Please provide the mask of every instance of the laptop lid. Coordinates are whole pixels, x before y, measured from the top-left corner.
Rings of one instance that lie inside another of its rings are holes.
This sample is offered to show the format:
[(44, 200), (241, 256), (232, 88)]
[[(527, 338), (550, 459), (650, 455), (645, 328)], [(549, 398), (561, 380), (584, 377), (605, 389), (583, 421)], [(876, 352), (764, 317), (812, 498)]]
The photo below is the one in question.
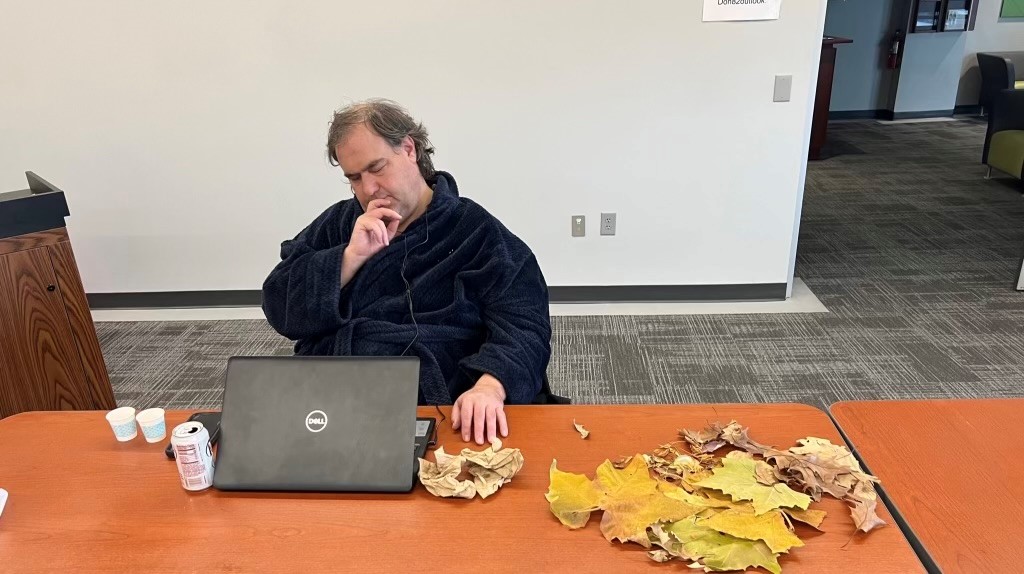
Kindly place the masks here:
[(281, 356), (273, 357), (232, 357), (228, 364), (219, 447), (215, 466), (214, 487), (224, 490), (274, 490), (392, 492), (410, 491), (414, 483), (413, 439), (416, 429), (419, 359), (414, 357), (313, 357)]

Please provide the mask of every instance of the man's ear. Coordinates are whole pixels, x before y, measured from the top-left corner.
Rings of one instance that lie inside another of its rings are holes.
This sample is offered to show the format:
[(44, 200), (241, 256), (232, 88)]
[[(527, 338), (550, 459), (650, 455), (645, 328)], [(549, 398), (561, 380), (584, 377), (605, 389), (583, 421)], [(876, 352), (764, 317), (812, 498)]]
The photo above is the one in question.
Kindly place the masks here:
[(406, 136), (401, 143), (400, 146), (402, 153), (408, 157), (414, 162), (417, 160), (416, 145), (411, 136)]

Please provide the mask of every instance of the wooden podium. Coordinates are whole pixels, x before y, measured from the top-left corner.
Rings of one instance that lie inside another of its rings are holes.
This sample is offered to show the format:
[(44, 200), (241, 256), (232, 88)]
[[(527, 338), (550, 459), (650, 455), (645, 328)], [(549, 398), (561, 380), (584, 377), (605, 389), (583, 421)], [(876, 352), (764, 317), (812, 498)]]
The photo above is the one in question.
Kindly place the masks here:
[(829, 112), (836, 56), (836, 44), (852, 43), (851, 39), (827, 36), (823, 38), (820, 59), (809, 149), (809, 160), (816, 160), (821, 159), (821, 151), (826, 142)]
[(25, 411), (115, 409), (115, 401), (64, 221), (69, 213), (64, 193), (28, 171), (30, 189), (0, 194), (0, 418)]

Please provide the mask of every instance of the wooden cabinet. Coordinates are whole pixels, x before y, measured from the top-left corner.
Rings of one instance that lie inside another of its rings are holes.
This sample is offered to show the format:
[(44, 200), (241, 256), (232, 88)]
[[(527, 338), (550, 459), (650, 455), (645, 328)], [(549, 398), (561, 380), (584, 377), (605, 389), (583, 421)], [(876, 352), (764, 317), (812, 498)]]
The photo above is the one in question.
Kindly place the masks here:
[[(0, 239), (0, 418), (25, 411), (49, 410), (113, 409), (115, 401), (66, 229), (61, 227)], [(0, 194), (0, 209), (11, 209), (3, 197), (9, 194)]]

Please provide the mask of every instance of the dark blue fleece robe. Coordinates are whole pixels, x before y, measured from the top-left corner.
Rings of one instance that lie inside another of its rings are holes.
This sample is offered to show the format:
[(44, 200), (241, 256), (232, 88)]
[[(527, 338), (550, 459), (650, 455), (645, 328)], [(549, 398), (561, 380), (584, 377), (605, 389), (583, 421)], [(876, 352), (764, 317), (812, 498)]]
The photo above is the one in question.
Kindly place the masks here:
[[(460, 196), (453, 176), (440, 171), (427, 182), (435, 192), (426, 212), (379, 253), (367, 261), (345, 288), (340, 287), (341, 261), (356, 219), (364, 212), (356, 199), (343, 200), (329, 208), (293, 239), (282, 243), (281, 260), (263, 284), (263, 308), (271, 325), (283, 336), (296, 341), (295, 352), (301, 355), (395, 356), (405, 352), (420, 357), (420, 404), (450, 404), (487, 372), (504, 383), (508, 403), (530, 403), (539, 392), (550, 355), (550, 326), (547, 286), (532, 251), (480, 205)], [(412, 314), (402, 275), (411, 284)]]

